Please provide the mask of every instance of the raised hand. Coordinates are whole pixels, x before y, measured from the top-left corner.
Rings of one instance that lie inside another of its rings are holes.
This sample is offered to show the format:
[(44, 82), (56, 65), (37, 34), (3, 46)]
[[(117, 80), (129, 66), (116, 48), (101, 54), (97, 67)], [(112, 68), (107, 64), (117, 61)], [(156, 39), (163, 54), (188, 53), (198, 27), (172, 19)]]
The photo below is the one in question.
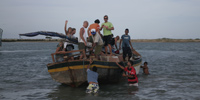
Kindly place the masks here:
[(65, 23), (66, 25), (68, 22), (68, 20), (66, 20)]

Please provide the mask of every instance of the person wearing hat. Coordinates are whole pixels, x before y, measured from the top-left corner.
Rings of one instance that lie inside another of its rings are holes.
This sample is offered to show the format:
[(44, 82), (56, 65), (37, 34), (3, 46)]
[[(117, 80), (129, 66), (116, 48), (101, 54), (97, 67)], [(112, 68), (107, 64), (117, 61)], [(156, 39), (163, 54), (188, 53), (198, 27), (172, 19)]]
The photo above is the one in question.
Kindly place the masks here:
[(91, 29), (91, 31), (93, 42), (92, 49), (91, 47), (90, 51), (93, 51), (94, 47), (95, 49), (95, 53), (94, 51), (95, 57), (96, 58), (98, 59), (98, 57), (102, 52), (102, 48), (104, 44), (102, 39), (100, 35), (101, 34), (97, 34), (99, 33), (95, 30), (97, 29), (92, 28), (94, 29)]
[(89, 42), (93, 43), (92, 34), (91, 33), (91, 29), (95, 29), (99, 34), (101, 34), (99, 30), (100, 28), (99, 23), (100, 23), (99, 19), (96, 19), (93, 24), (90, 25), (87, 31), (89, 38)]

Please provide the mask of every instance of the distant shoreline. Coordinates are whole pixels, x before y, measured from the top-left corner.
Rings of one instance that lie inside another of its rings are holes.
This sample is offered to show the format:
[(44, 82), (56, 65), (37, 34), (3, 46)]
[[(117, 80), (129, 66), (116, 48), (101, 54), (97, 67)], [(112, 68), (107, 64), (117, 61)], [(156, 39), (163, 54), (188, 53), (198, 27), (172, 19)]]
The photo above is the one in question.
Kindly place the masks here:
[(163, 38), (159, 39), (133, 39), (130, 41), (135, 42), (200, 42), (200, 39), (172, 39), (166, 38)]
[[(200, 39), (174, 39), (166, 38), (163, 38), (159, 39), (133, 39), (130, 41), (135, 42), (200, 42)], [(2, 42), (58, 42), (62, 39), (2, 39)]]

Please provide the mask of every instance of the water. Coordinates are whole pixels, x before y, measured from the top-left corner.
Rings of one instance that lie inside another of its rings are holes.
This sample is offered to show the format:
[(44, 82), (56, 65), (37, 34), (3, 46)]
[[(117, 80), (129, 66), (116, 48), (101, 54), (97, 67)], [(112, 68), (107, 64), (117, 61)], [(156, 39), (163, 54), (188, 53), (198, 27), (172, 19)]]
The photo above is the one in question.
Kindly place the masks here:
[(147, 61), (149, 64), (149, 70), (151, 75), (146, 76), (142, 74), (142, 70), (140, 70), (139, 79), (139, 87), (137, 88), (128, 86), (126, 80), (119, 83), (115, 84), (100, 85), (100, 91), (97, 95), (91, 94), (86, 94), (85, 90), (87, 86), (82, 86), (78, 88), (74, 88), (67, 86), (62, 85), (52, 80), (48, 72), (47, 71), (46, 64), (52, 62), (50, 54), (55, 52), (56, 47), (57, 43), (34, 42), (27, 42), (29, 43), (21, 42), (4, 42), (0, 50), (0, 70), (1, 68), (0, 77), (0, 100), (84, 100), (88, 99), (103, 100), (120, 100), (124, 99), (145, 100), (159, 100), (163, 99), (180, 100), (186, 99), (191, 100), (200, 100), (200, 72), (200, 43), (133, 43), (133, 47), (142, 55), (143, 61)]

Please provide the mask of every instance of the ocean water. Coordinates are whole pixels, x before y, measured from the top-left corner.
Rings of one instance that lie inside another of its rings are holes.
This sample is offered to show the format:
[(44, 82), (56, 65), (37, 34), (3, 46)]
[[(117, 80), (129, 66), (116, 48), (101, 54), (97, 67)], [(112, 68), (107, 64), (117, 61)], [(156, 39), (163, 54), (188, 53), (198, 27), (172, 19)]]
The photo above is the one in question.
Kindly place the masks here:
[(54, 81), (48, 73), (46, 65), (52, 61), (50, 54), (55, 52), (56, 47), (57, 43), (51, 42), (3, 42), (2, 46), (0, 50), (0, 100), (95, 100), (123, 100), (123, 99), (140, 100), (200, 100), (200, 43), (133, 43), (133, 47), (142, 55), (143, 62), (147, 60), (150, 73), (150, 75), (143, 75), (141, 70), (138, 76), (139, 80), (139, 87), (128, 87), (126, 78), (120, 82), (116, 84), (100, 84), (100, 90), (98, 94), (86, 94), (85, 90), (87, 86), (82, 86), (77, 88), (73, 88), (68, 86), (62, 85)]

